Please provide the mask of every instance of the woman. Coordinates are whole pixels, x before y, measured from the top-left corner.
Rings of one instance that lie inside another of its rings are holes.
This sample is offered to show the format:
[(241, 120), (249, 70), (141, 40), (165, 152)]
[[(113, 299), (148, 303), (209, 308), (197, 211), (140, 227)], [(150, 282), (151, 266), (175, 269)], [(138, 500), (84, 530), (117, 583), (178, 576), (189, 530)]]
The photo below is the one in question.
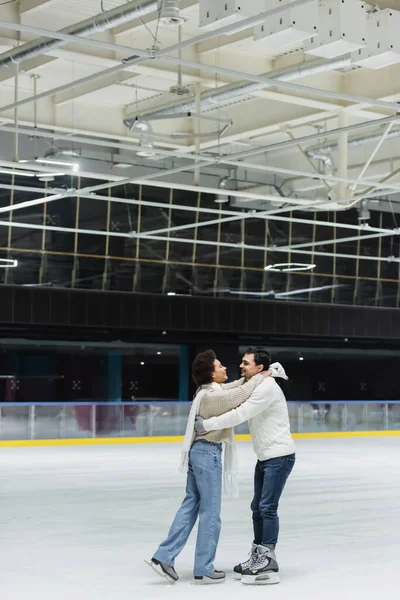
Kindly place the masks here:
[(220, 514), (221, 504), (222, 463), (221, 459), (222, 443), (225, 442), (224, 473), (224, 480), (226, 488), (232, 495), (236, 495), (235, 478), (237, 471), (233, 429), (214, 431), (197, 437), (194, 430), (195, 417), (199, 414), (204, 418), (220, 415), (238, 406), (248, 399), (256, 387), (271, 373), (267, 372), (257, 375), (246, 383), (241, 380), (222, 386), (227, 379), (226, 370), (211, 349), (197, 355), (192, 366), (192, 376), (195, 382), (199, 386), (190, 411), (182, 453), (181, 470), (187, 472), (186, 494), (182, 504), (176, 515), (166, 539), (159, 547), (149, 564), (170, 582), (176, 582), (179, 578), (174, 567), (175, 560), (185, 545), (198, 517), (199, 522), (195, 556), (194, 575), (195, 583), (219, 583), (224, 581), (225, 573), (214, 569), (214, 562), (221, 526)]

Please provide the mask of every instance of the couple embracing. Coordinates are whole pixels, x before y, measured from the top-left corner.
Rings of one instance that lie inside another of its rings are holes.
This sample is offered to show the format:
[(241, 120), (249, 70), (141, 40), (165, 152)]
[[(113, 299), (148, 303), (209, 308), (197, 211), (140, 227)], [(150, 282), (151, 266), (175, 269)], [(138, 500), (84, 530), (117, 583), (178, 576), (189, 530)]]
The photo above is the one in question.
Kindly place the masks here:
[[(254, 536), (249, 558), (233, 568), (233, 577), (245, 584), (255, 585), (279, 583), (279, 569), (275, 552), (279, 531), (278, 504), (285, 485), (295, 463), (295, 450), (290, 428), (286, 399), (275, 378), (288, 379), (280, 363), (270, 364), (270, 356), (264, 347), (248, 347), (240, 365), (242, 378), (227, 385), (226, 369), (211, 349), (197, 355), (192, 366), (192, 375), (198, 389), (190, 411), (181, 458), (181, 471), (187, 472), (186, 496), (175, 517), (165, 541), (161, 543), (149, 564), (169, 581), (174, 582), (179, 579), (175, 566), (175, 559), (183, 549), (198, 517), (199, 522), (194, 565), (194, 583), (202, 584), (223, 583), (226, 576), (224, 572), (215, 569), (214, 563), (221, 527), (220, 517), (222, 484), (230, 496), (237, 497), (237, 458), (233, 427), (248, 421), (254, 449), (257, 459), (254, 476), (254, 496), (251, 505)], [(225, 447), (223, 466), (221, 457), (223, 443)]]

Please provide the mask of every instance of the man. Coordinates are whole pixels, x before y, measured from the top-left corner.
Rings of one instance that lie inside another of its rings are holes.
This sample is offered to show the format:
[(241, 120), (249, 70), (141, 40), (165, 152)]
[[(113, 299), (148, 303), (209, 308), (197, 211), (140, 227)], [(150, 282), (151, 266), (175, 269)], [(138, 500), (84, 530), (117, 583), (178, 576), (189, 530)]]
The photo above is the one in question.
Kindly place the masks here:
[[(249, 399), (240, 406), (220, 416), (203, 420), (200, 416), (196, 422), (196, 431), (200, 434), (238, 425), (248, 420), (253, 443), (253, 447), (258, 459), (255, 469), (254, 484), (254, 496), (251, 506), (253, 522), (254, 538), (249, 560), (234, 567), (234, 578), (239, 579), (245, 584), (272, 584), (279, 583), (279, 569), (275, 554), (275, 548), (278, 541), (279, 529), (278, 504), (285, 485), (295, 463), (295, 448), (291, 434), (286, 399), (281, 389), (272, 377), (269, 377), (254, 390)], [(265, 348), (259, 347), (248, 347), (241, 364), (242, 384), (270, 367), (270, 358)], [(279, 376), (288, 379), (283, 369), (279, 364), (278, 369)]]

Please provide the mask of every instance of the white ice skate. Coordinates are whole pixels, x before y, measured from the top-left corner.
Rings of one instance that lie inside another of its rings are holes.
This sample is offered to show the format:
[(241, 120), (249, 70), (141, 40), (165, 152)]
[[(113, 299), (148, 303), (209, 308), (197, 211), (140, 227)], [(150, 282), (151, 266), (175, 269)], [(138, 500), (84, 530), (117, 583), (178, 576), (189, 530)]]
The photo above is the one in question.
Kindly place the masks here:
[(274, 547), (263, 546), (261, 545), (256, 548), (257, 556), (254, 561), (251, 568), (243, 572), (241, 582), (246, 585), (271, 585), (280, 583), (279, 572), (279, 568), (276, 559)]
[(256, 560), (258, 556), (257, 549), (258, 545), (253, 542), (251, 550), (249, 554), (249, 558), (245, 561), (234, 567), (233, 572), (233, 579), (237, 580), (241, 580), (244, 572), (251, 569), (253, 564)]

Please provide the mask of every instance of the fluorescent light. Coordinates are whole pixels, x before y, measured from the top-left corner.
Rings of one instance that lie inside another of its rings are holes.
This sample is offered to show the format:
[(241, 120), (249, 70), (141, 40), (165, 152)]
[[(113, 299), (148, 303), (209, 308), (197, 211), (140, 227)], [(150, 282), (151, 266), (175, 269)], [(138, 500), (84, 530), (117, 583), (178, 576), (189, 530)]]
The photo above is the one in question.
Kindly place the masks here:
[(13, 259), (8, 259), (0, 258), (0, 268), (14, 268), (18, 266), (18, 261)]
[(6, 169), (1, 168), (0, 171), (1, 174), (18, 175), (16, 176), (34, 177), (35, 175), (31, 173), (26, 171)]
[(36, 158), (35, 161), (39, 163), (47, 164), (51, 165), (64, 166), (70, 167), (75, 172), (79, 171), (79, 164), (74, 162), (56, 160), (44, 158)]
[(66, 174), (63, 172), (56, 173), (52, 172), (46, 173), (38, 172), (37, 174), (36, 172), (36, 177), (41, 177), (54, 176), (52, 177), (59, 176), (63, 176)]
[(287, 272), (304, 271), (308, 271), (313, 269), (317, 266), (315, 264), (297, 263), (279, 263), (272, 265), (268, 265), (263, 269), (267, 271), (278, 272)]
[(176, 292), (168, 292), (168, 296), (175, 296), (176, 294)]

